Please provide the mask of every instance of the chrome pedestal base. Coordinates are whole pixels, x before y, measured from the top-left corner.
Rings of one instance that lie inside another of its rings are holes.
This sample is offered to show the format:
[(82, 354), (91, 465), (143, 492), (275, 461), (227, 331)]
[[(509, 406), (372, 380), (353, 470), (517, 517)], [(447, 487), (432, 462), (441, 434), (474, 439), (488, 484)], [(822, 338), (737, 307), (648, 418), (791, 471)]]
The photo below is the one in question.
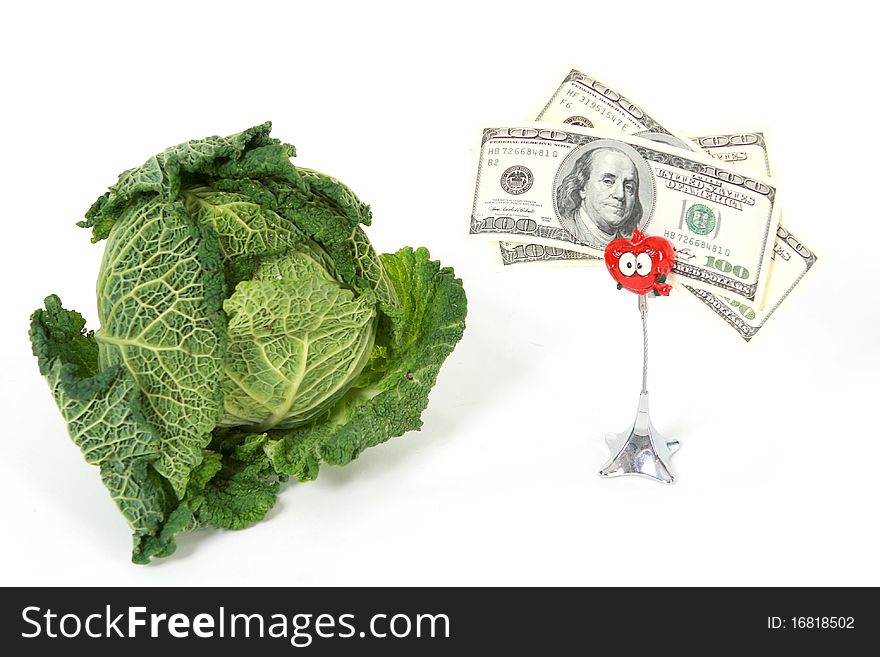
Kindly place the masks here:
[(605, 439), (611, 451), (612, 457), (599, 473), (602, 477), (613, 477), (625, 475), (642, 475), (664, 483), (674, 483), (674, 476), (671, 472), (669, 462), (673, 454), (678, 451), (680, 445), (677, 440), (667, 440), (658, 433), (651, 423), (648, 404), (648, 392), (643, 391), (640, 395), (636, 418), (631, 429), (627, 432), (606, 434)]

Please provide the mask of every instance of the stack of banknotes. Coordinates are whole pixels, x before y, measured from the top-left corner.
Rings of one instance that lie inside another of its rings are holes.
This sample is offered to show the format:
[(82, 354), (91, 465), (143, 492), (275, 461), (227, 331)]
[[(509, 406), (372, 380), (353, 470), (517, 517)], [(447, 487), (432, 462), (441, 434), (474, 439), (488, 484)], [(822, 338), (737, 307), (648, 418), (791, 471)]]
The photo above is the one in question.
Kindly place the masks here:
[(478, 153), (470, 234), (497, 241), (496, 253), (502, 267), (602, 265), (605, 246), (613, 239), (631, 236), (634, 229), (668, 238), (676, 250), (675, 266), (668, 282), (710, 309), (745, 340), (750, 341), (816, 262), (814, 251), (795, 236), (781, 220), (780, 190), (773, 177), (766, 131), (746, 129), (699, 134), (681, 133), (653, 117), (634, 98), (575, 68), (567, 73), (533, 121), (484, 127)]

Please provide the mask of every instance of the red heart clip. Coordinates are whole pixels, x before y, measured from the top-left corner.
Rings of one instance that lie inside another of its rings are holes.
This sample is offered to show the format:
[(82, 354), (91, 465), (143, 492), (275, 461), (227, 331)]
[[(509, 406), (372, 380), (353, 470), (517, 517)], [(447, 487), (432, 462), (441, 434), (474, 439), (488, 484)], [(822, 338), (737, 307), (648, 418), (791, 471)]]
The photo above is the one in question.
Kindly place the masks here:
[(672, 269), (674, 261), (674, 247), (668, 239), (657, 236), (646, 237), (641, 231), (635, 230), (631, 239), (619, 238), (610, 242), (605, 249), (605, 262), (609, 272), (618, 284), (618, 288), (624, 288), (641, 296), (653, 291), (656, 295), (668, 296), (672, 286), (664, 282)]

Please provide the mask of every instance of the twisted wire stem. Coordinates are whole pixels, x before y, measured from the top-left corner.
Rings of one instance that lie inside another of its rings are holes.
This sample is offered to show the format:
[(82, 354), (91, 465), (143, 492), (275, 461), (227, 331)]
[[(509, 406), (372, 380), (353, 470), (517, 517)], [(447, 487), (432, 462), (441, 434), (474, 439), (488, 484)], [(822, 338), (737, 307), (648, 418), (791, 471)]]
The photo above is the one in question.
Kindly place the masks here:
[(648, 345), (647, 322), (647, 295), (639, 295), (639, 308), (642, 318), (644, 351), (643, 362), (642, 393), (647, 393), (647, 381), (648, 359)]

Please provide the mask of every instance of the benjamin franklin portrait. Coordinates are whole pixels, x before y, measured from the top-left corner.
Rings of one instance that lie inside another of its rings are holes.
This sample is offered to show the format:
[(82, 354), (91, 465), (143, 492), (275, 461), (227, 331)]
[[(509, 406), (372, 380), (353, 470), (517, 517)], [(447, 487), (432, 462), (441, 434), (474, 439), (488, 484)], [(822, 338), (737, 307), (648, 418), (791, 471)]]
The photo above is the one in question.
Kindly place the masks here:
[(557, 186), (556, 193), (557, 206), (562, 226), (578, 241), (598, 248), (604, 248), (610, 241), (619, 237), (630, 237), (634, 229), (642, 227), (643, 211), (639, 188), (639, 169), (629, 154), (622, 149), (610, 145), (588, 149), (576, 159), (570, 173), (564, 176)]

